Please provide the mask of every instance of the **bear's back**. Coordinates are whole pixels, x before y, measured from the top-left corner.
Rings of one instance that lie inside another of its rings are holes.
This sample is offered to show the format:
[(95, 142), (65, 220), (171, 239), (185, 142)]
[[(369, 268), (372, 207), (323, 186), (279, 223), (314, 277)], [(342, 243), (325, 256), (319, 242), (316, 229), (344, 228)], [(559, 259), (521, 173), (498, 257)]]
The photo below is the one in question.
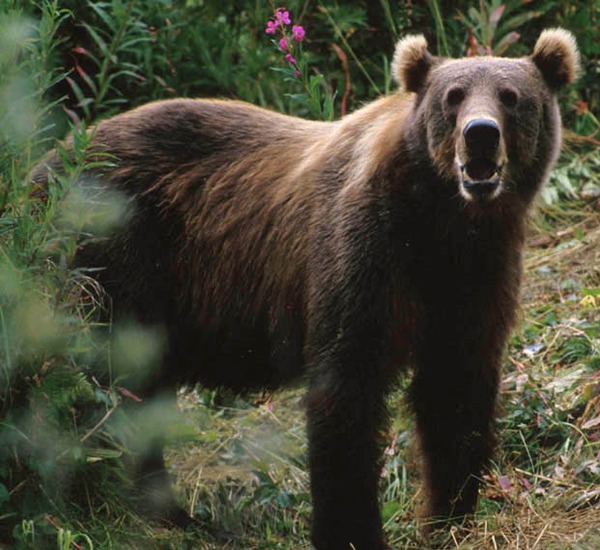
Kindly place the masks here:
[(233, 101), (172, 100), (153, 103), (100, 123), (94, 131), (90, 158), (100, 161), (100, 166), (89, 170), (80, 183), (95, 179), (101, 186), (121, 194), (130, 211), (124, 225), (107, 238), (82, 248), (76, 262), (83, 267), (100, 269), (96, 276), (112, 299), (114, 318), (126, 316), (144, 324), (168, 327), (170, 365), (178, 365), (182, 378), (195, 378), (210, 386), (212, 380), (235, 389), (276, 385), (297, 375), (302, 366), (303, 322), (308, 236), (308, 228), (312, 225), (314, 182), (304, 174), (292, 175), (294, 169), (318, 139), (328, 136), (334, 125), (301, 120)]

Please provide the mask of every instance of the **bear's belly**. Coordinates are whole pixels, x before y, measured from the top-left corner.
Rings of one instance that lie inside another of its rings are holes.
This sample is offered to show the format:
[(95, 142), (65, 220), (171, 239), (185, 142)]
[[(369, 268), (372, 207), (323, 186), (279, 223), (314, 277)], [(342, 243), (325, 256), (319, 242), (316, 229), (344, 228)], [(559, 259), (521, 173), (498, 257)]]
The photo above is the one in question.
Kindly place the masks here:
[(181, 382), (196, 383), (210, 387), (225, 387), (235, 391), (275, 388), (290, 382), (302, 374), (303, 366), (303, 338), (300, 330), (274, 330), (260, 325), (250, 325), (242, 322), (218, 327), (199, 324), (189, 331), (179, 331), (171, 337), (170, 348), (164, 367)]

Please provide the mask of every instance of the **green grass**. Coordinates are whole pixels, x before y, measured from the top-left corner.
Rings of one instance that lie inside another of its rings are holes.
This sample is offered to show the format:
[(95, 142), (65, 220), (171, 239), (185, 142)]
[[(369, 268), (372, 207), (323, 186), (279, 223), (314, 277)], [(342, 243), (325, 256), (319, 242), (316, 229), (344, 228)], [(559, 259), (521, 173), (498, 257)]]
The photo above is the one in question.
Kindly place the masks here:
[[(273, 8), (266, 3), (178, 2), (7, 0), (0, 2), (0, 547), (38, 548), (307, 548), (310, 502), (305, 457), (306, 444), (301, 390), (241, 398), (193, 387), (181, 390), (178, 411), (161, 404), (144, 409), (154, 419), (170, 419), (168, 459), (182, 505), (199, 519), (202, 527), (188, 532), (159, 528), (134, 515), (128, 498), (130, 482), (124, 465), (136, 446), (123, 444), (135, 430), (129, 405), (136, 398), (121, 387), (122, 372), (139, 364), (156, 337), (130, 326), (110, 327), (121, 341), (137, 343), (110, 352), (98, 314), (105, 305), (103, 293), (88, 272), (70, 266), (78, 242), (89, 238), (89, 229), (118, 223), (124, 213), (111, 209), (91, 218), (88, 203), (95, 197), (74, 195), (69, 186), (88, 162), (86, 129), (102, 118), (143, 102), (174, 95), (236, 97), (285, 112), (312, 117), (340, 116), (343, 96), (350, 111), (390, 86), (389, 61), (396, 36), (409, 32), (428, 32), (432, 21), (428, 7), (407, 8), (384, 0), (374, 12), (368, 2), (288, 2), (293, 18), (308, 29), (302, 52), (305, 75), (297, 81), (281, 71), (286, 64), (263, 30)], [(522, 319), (509, 350), (503, 382), (503, 414), (499, 422), (500, 444), (496, 462), (486, 480), (476, 524), (448, 534), (448, 547), (477, 548), (507, 547), (596, 548), (600, 540), (597, 482), (600, 471), (600, 227), (597, 198), (600, 158), (597, 150), (599, 85), (587, 72), (582, 85), (562, 98), (566, 121), (578, 134), (563, 156), (532, 225)], [(413, 517), (420, 494), (409, 419), (400, 393), (389, 399), (394, 414), (382, 478), (381, 495), (386, 532), (396, 548), (421, 548)], [(65, 159), (65, 172), (43, 190), (32, 188), (27, 175), (39, 157), (68, 131), (75, 135), (75, 161)], [(547, 5), (542, 16), (521, 18), (523, 37), (512, 53), (522, 52), (541, 27), (580, 22), (580, 15)], [(443, 48), (458, 56), (464, 51), (465, 28), (439, 3), (431, 2)], [(582, 39), (585, 68), (592, 69), (598, 41)]]

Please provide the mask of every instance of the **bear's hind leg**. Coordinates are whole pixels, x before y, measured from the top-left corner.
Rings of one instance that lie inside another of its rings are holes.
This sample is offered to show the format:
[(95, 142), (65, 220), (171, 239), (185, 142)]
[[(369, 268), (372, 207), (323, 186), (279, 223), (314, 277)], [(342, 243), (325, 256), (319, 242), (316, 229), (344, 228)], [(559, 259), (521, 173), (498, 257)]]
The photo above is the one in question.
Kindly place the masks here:
[(313, 501), (313, 519), (312, 540), (317, 550), (346, 550), (353, 547), (359, 550), (382, 550), (387, 547), (383, 539), (378, 500), (378, 483), (380, 478), (381, 446), (381, 435), (385, 417), (383, 393), (375, 388), (369, 388), (368, 383), (350, 384), (347, 376), (336, 380), (313, 380), (307, 399), (308, 410), (309, 460)]
[(172, 485), (172, 481), (165, 464), (162, 441), (158, 440), (153, 441), (140, 457), (136, 460), (134, 468), (136, 494), (135, 498), (136, 508), (141, 514), (149, 519), (165, 525), (185, 529), (195, 522), (177, 502)]

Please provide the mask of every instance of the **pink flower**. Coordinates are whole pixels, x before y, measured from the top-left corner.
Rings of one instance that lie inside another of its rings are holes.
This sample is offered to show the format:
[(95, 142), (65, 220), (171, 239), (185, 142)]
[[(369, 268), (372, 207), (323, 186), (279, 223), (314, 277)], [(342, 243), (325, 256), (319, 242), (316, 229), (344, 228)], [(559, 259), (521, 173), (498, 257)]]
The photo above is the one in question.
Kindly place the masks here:
[(295, 70), (294, 72), (294, 76), (298, 78), (299, 76), (300, 78), (300, 74), (301, 74), (299, 70)]
[(296, 42), (302, 42), (305, 36), (305, 31), (303, 27), (299, 25), (294, 25), (292, 29), (292, 31), (293, 37)]
[(295, 59), (292, 55), (293, 54), (287, 53), (285, 57), (286, 61), (291, 64), (294, 65), (296, 64), (296, 60)]
[(285, 51), (288, 49), (288, 45), (285, 37), (284, 37), (279, 40), (279, 45), (281, 49)]
[(265, 29), (265, 33), (270, 34), (276, 34), (278, 26), (278, 23), (277, 23), (273, 21), (268, 21), (267, 24), (267, 28)]
[(289, 25), (291, 22), (289, 15), (289, 13), (286, 9), (282, 7), (283, 8), (278, 8), (275, 12), (275, 16), (278, 23), (283, 23), (281, 24)]

